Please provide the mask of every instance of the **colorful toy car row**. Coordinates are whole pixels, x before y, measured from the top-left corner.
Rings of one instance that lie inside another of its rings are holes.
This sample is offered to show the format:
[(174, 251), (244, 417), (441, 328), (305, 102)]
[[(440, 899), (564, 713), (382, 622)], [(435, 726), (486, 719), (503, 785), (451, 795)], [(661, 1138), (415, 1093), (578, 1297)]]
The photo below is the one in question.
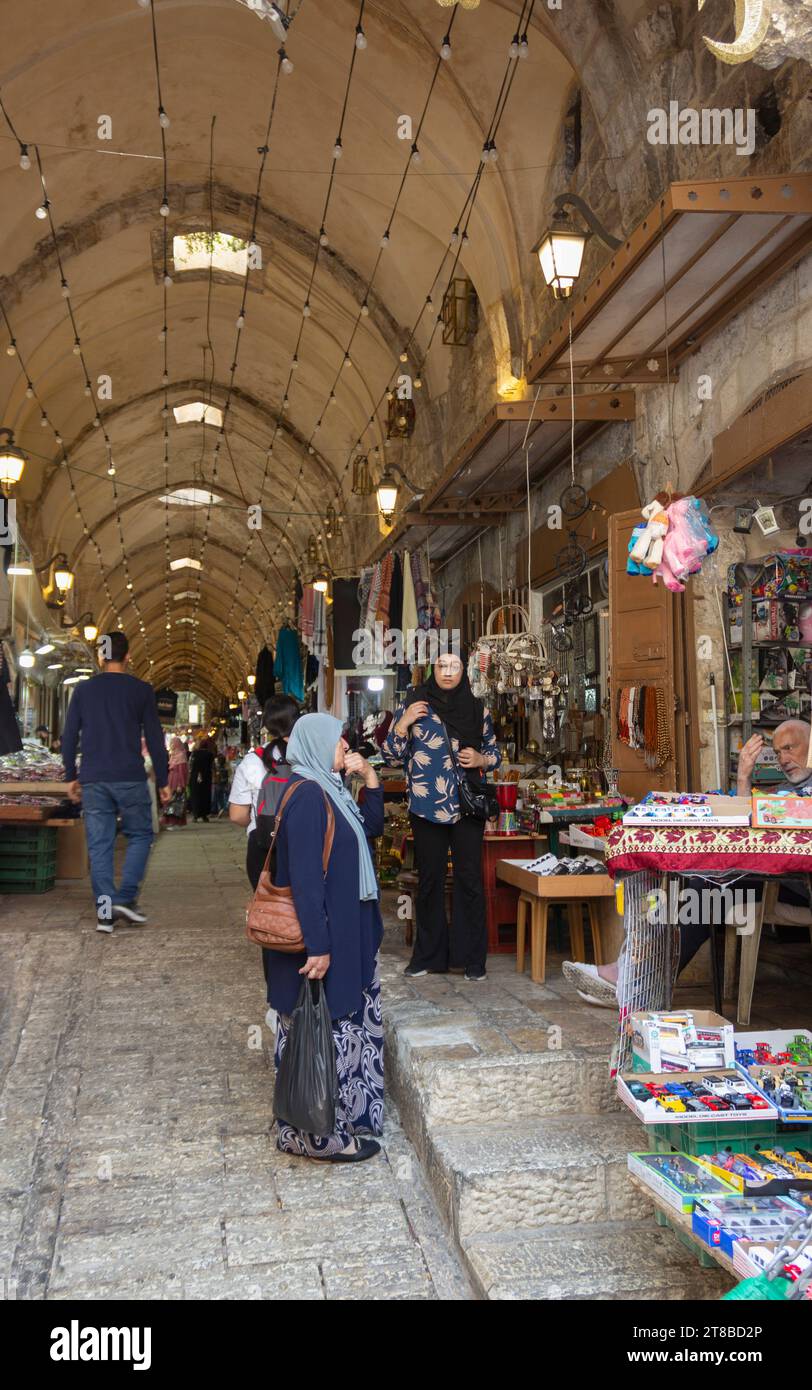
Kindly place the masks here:
[(736, 1046), (736, 1061), (747, 1067), (754, 1065), (780, 1065), (793, 1064), (801, 1066), (812, 1064), (812, 1041), (803, 1034), (796, 1034), (783, 1050), (773, 1053), (769, 1043), (762, 1041), (756, 1043), (754, 1048), (742, 1048)]
[(704, 1081), (659, 1084), (632, 1080), (628, 1081), (628, 1088), (635, 1099), (644, 1102), (654, 1098), (661, 1108), (672, 1113), (684, 1113), (689, 1111), (761, 1110), (770, 1108), (768, 1102), (758, 1095), (745, 1089), (746, 1083), (708, 1076)]

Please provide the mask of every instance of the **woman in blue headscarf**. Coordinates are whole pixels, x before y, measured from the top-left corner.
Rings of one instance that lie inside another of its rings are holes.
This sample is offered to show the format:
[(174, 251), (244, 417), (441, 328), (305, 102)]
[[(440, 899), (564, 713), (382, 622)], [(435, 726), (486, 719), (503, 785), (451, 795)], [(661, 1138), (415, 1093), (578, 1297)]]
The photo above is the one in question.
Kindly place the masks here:
[[(324, 1139), (279, 1123), (277, 1145), (284, 1152), (334, 1162), (358, 1162), (380, 1152), (376, 1141), (358, 1136), (383, 1133), (383, 1047), (377, 955), (383, 933), (378, 890), (369, 840), (382, 833), (384, 823), (383, 792), (374, 770), (360, 754), (349, 752), (340, 721), (327, 713), (300, 716), (287, 743), (287, 760), (292, 772), (289, 786), (302, 781), (281, 812), (274, 883), (291, 888), (306, 947), (300, 955), (267, 951), (268, 1001), (278, 1014), (276, 1057), (277, 1067), (286, 1046), (290, 1015), (296, 1003), (302, 977), (324, 980), (327, 1002), (333, 1022), (338, 1078), (335, 1132)], [(328, 818), (325, 797), (330, 798), (335, 822), (334, 842), (325, 876), (321, 865)], [(363, 805), (357, 806), (343, 782), (341, 773), (358, 774), (366, 784)]]

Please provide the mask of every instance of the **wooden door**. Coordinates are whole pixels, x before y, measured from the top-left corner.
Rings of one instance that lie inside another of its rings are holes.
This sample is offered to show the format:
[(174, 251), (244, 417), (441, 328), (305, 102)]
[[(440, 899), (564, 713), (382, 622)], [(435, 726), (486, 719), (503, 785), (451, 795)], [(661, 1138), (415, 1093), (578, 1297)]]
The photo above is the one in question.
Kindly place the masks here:
[[(661, 583), (654, 584), (650, 577), (630, 575), (625, 571), (632, 529), (642, 521), (639, 510), (612, 514), (609, 519), (610, 688), (613, 765), (620, 771), (620, 792), (637, 797), (651, 789), (676, 789), (678, 783), (675, 738), (675, 632), (674, 595)], [(660, 770), (646, 768), (643, 750), (631, 749), (617, 737), (618, 691), (625, 686), (639, 686), (645, 684), (663, 689), (667, 714), (670, 755)]]

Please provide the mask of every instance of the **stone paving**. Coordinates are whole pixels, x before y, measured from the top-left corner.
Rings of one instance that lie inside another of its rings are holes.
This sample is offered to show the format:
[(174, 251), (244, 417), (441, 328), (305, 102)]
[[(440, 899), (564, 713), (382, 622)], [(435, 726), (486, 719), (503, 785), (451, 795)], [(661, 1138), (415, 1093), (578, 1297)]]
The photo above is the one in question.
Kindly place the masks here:
[(244, 838), (226, 823), (162, 833), (154, 854), (142, 899), (150, 925), (97, 934), (87, 884), (63, 884), (47, 895), (0, 899), (0, 1281), (19, 1299), (470, 1299), (473, 1295), (392, 1103), (388, 1104), (383, 1156), (351, 1169), (321, 1165), (277, 1153), (270, 1131), (273, 1039), (264, 1024), (264, 987), (258, 950), (244, 939)]
[[(649, 1205), (627, 1179), (626, 1154), (646, 1144), (641, 1126), (618, 1105), (606, 1072), (615, 1015), (583, 1005), (561, 976), (559, 956), (551, 950), (544, 986), (517, 974), (513, 955), (489, 957), (487, 983), (471, 985), (456, 975), (405, 980), (402, 923), (389, 911), (382, 966), (388, 1088), (384, 1156), (353, 1168), (334, 1168), (278, 1154), (271, 1135), (272, 1051), (258, 951), (244, 939), (243, 837), (225, 823), (165, 832), (155, 850), (143, 899), (150, 925), (97, 934), (87, 884), (61, 884), (49, 895), (0, 899), (0, 1279), (16, 1298), (269, 1299), (713, 1299), (730, 1285), (726, 1275), (702, 1269), (671, 1233), (655, 1227)], [(806, 943), (776, 947), (764, 942), (752, 1027), (798, 1024), (805, 1021), (812, 953)], [(679, 992), (675, 1004), (709, 1006), (707, 988), (698, 982)]]

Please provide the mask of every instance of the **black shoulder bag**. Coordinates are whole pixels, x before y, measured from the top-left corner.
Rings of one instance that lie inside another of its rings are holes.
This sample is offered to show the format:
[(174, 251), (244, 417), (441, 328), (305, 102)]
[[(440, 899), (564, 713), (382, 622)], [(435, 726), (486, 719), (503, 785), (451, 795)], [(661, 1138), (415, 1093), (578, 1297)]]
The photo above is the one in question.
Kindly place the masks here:
[(484, 821), (495, 818), (499, 813), (499, 806), (494, 788), (484, 780), (480, 786), (474, 786), (468, 779), (463, 768), (463, 776), (460, 775), (460, 769), (455, 759), (445, 724), (441, 724), (454, 771), (456, 775), (461, 813), (465, 816)]

